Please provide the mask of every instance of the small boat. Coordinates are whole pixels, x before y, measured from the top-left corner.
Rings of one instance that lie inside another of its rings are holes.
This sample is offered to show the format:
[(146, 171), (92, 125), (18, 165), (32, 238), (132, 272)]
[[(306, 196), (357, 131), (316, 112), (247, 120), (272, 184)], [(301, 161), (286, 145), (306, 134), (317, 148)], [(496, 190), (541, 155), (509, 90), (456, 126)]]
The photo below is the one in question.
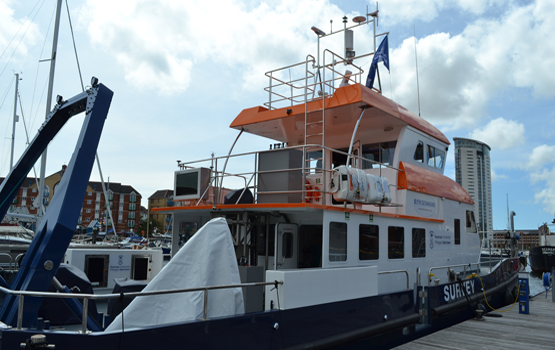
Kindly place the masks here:
[(531, 268), (533, 272), (552, 272), (555, 268), (555, 235), (550, 232), (548, 225), (545, 222), (539, 229), (539, 234), (540, 242), (539, 246), (530, 248), (528, 257)]

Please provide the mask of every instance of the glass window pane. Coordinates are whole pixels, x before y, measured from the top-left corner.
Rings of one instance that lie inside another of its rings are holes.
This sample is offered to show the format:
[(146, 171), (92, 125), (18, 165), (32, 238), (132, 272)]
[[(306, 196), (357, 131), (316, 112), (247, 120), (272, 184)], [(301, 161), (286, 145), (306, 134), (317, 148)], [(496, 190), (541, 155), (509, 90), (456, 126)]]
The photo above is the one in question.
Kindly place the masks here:
[(338, 261), (346, 261), (347, 255), (347, 223), (330, 222), (329, 239), (329, 262)]
[(404, 258), (404, 227), (391, 227), (391, 225), (388, 229), (388, 259), (400, 259)]
[(431, 166), (435, 166), (435, 148), (432, 146), (428, 145), (428, 165)]
[(442, 150), (436, 148), (435, 151), (435, 167), (438, 168), (443, 168), (445, 157), (445, 152)]
[(423, 142), (419, 142), (416, 148), (414, 155), (414, 160), (418, 162), (423, 163), (424, 159), (424, 147)]
[(455, 231), (454, 236), (455, 234), (454, 241), (455, 239), (455, 244), (458, 245), (460, 244), (460, 219), (455, 219), (454, 221)]
[(285, 232), (283, 233), (282, 244), (283, 249), (282, 253), (282, 257), (287, 258), (291, 258), (293, 255), (293, 234), (290, 232)]
[(379, 259), (379, 226), (375, 225), (365, 225), (361, 224), (359, 227), (359, 260), (375, 260)]
[(413, 228), (412, 231), (412, 257), (415, 258), (425, 257), (426, 255), (426, 247), (425, 230), (420, 228)]

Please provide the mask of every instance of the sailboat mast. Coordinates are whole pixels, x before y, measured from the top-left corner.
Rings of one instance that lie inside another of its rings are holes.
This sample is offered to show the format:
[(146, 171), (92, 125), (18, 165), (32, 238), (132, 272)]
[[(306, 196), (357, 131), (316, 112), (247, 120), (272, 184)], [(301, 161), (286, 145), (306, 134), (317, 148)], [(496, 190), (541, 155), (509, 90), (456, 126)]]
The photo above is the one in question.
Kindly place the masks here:
[(14, 148), (15, 140), (15, 136), (16, 122), (18, 121), (17, 110), (18, 85), (19, 80), (19, 73), (15, 73), (15, 78), (16, 82), (15, 89), (14, 106), (13, 121), (12, 135), (11, 144), (10, 165), (10, 171), (13, 167)]
[[(53, 37), (52, 52), (50, 60), (50, 74), (49, 78), (48, 91), (46, 103), (46, 107), (45, 120), (49, 114), (51, 109), (51, 105), (53, 88), (55, 68), (57, 48), (59, 30), (60, 18), (62, 4), (62, 0), (58, 0), (57, 3), (56, 15), (54, 32)], [(47, 150), (46, 148), (42, 155), (41, 160), (41, 166), (38, 197), (39, 205), (40, 210), (38, 214), (39, 218), (37, 225), (40, 223), (40, 219), (44, 213), (43, 194), (44, 194), (45, 180), (46, 163), (47, 155)]]

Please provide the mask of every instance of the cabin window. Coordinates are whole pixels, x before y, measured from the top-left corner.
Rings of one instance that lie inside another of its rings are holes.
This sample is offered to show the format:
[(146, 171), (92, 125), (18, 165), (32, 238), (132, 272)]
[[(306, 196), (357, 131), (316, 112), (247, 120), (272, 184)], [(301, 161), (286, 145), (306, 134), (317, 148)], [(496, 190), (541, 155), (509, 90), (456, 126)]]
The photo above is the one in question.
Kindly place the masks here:
[(468, 233), (477, 233), (476, 224), (474, 214), (474, 212), (470, 210), (467, 210), (466, 213), (466, 229)]
[(307, 152), (306, 157), (307, 167), (309, 167), (311, 173), (315, 173), (317, 170), (322, 169), (323, 154), (322, 151), (314, 151), (312, 152)]
[(437, 168), (442, 169), (443, 167), (445, 156), (445, 151), (441, 150), (441, 149), (428, 145), (428, 164), (429, 166)]
[(393, 165), (393, 159), (397, 141), (391, 141), (389, 142), (384, 142), (372, 144), (363, 145), (362, 150), (362, 157), (367, 160), (362, 161), (362, 168), (364, 169), (379, 168), (379, 163), (387, 165)]
[(292, 258), (293, 256), (293, 233), (291, 232), (284, 232), (282, 236), (282, 257), (285, 258)]
[(330, 222), (329, 235), (329, 262), (343, 261), (347, 261), (347, 224), (339, 222)]
[(423, 142), (419, 142), (416, 148), (414, 155), (414, 159), (416, 162), (423, 163), (424, 161), (424, 146)]
[(426, 255), (426, 240), (425, 229), (419, 228), (413, 228), (412, 231), (412, 257), (414, 258), (418, 258), (425, 257)]
[(388, 259), (400, 259), (404, 258), (404, 227), (399, 227), (390, 226), (388, 229)]
[(454, 222), (454, 235), (455, 245), (460, 245), (460, 219), (455, 219)]
[(299, 268), (313, 268), (322, 266), (322, 237), (323, 225), (301, 225), (299, 228), (299, 260), (298, 264)]
[(361, 224), (359, 227), (359, 260), (379, 260), (379, 226), (375, 225), (369, 225)]

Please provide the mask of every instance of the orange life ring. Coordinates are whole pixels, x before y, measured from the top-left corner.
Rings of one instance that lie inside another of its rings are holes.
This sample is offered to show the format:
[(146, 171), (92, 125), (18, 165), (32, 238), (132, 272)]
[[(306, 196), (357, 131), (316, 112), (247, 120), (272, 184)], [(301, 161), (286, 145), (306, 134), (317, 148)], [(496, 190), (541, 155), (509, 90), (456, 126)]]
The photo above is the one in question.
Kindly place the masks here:
[(312, 202), (313, 196), (314, 198), (314, 193), (310, 190), (312, 190), (312, 187), (309, 181), (307, 179), (306, 181), (305, 188), (307, 192), (306, 191), (305, 198), (305, 202), (308, 203)]

